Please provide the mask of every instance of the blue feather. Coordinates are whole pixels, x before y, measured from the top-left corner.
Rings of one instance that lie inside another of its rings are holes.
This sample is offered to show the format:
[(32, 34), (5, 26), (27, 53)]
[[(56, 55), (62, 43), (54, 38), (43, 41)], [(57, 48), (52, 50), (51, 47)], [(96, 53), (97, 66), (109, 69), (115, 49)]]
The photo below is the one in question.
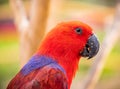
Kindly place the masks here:
[(47, 65), (50, 65), (54, 68), (58, 68), (59, 69), (66, 74), (64, 69), (54, 60), (52, 58), (41, 55), (36, 55), (32, 57), (26, 65), (22, 68), (21, 73), (24, 75), (26, 75), (30, 73), (34, 70), (40, 68), (42, 68)]

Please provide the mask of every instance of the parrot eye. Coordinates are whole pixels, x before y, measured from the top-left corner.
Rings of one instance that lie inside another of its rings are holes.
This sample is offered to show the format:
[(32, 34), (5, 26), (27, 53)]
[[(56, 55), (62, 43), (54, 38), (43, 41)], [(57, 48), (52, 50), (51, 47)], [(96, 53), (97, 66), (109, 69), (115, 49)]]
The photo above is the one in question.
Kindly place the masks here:
[(80, 28), (76, 28), (75, 31), (77, 34), (81, 34), (82, 33), (82, 29)]

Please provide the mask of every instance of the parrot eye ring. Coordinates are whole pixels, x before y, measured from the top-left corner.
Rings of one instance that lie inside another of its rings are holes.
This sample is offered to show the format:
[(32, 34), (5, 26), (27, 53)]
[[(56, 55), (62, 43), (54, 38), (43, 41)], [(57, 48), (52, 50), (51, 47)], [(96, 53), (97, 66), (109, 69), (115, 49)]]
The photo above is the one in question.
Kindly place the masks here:
[(75, 31), (77, 34), (81, 34), (82, 33), (82, 29), (80, 28), (76, 28)]

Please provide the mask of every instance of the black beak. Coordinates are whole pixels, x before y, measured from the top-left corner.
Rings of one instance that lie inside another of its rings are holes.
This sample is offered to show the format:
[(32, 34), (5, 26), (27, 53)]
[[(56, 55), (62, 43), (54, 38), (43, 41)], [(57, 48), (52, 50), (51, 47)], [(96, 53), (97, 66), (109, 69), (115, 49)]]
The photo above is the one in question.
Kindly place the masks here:
[(88, 40), (83, 50), (80, 54), (80, 55), (84, 57), (88, 57), (88, 59), (92, 58), (93, 57), (98, 53), (99, 49), (99, 43), (95, 35), (91, 35)]

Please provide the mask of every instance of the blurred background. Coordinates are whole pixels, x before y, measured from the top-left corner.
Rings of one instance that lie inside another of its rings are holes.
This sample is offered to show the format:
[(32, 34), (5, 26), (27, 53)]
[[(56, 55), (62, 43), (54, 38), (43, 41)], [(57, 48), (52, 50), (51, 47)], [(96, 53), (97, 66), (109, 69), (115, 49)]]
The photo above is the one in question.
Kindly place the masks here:
[[(115, 13), (116, 9), (116, 1), (114, 0), (61, 0), (58, 1), (52, 0), (55, 1), (55, 2), (51, 4), (55, 6), (50, 8), (54, 10), (50, 10), (52, 15), (52, 20), (49, 20), (49, 16), (48, 15), (48, 19), (50, 23), (46, 27), (47, 30), (46, 33), (53, 27), (58, 23), (63, 21), (78, 20), (88, 24), (92, 27), (97, 36), (101, 43), (102, 43), (107, 31), (106, 31), (113, 23)], [(16, 26), (14, 23), (14, 15), (12, 9), (10, 5), (9, 0), (0, 0), (0, 89), (5, 89), (7, 85), (10, 80), (20, 69), (20, 50), (19, 31), (18, 31)], [(120, 89), (120, 41), (118, 41), (114, 46), (112, 50), (107, 58), (104, 69), (103, 68), (102, 74), (95, 88), (96, 89)], [(79, 89), (79, 87), (81, 83), (86, 76), (85, 76), (88, 72), (94, 60), (95, 59), (90, 60), (82, 59), (81, 60), (79, 64), (79, 69), (75, 78), (73, 82), (72, 87), (71, 89)], [(24, 0), (24, 5), (26, 8), (27, 15), (29, 13), (30, 5), (30, 0)], [(112, 44), (111, 41), (110, 44)]]

